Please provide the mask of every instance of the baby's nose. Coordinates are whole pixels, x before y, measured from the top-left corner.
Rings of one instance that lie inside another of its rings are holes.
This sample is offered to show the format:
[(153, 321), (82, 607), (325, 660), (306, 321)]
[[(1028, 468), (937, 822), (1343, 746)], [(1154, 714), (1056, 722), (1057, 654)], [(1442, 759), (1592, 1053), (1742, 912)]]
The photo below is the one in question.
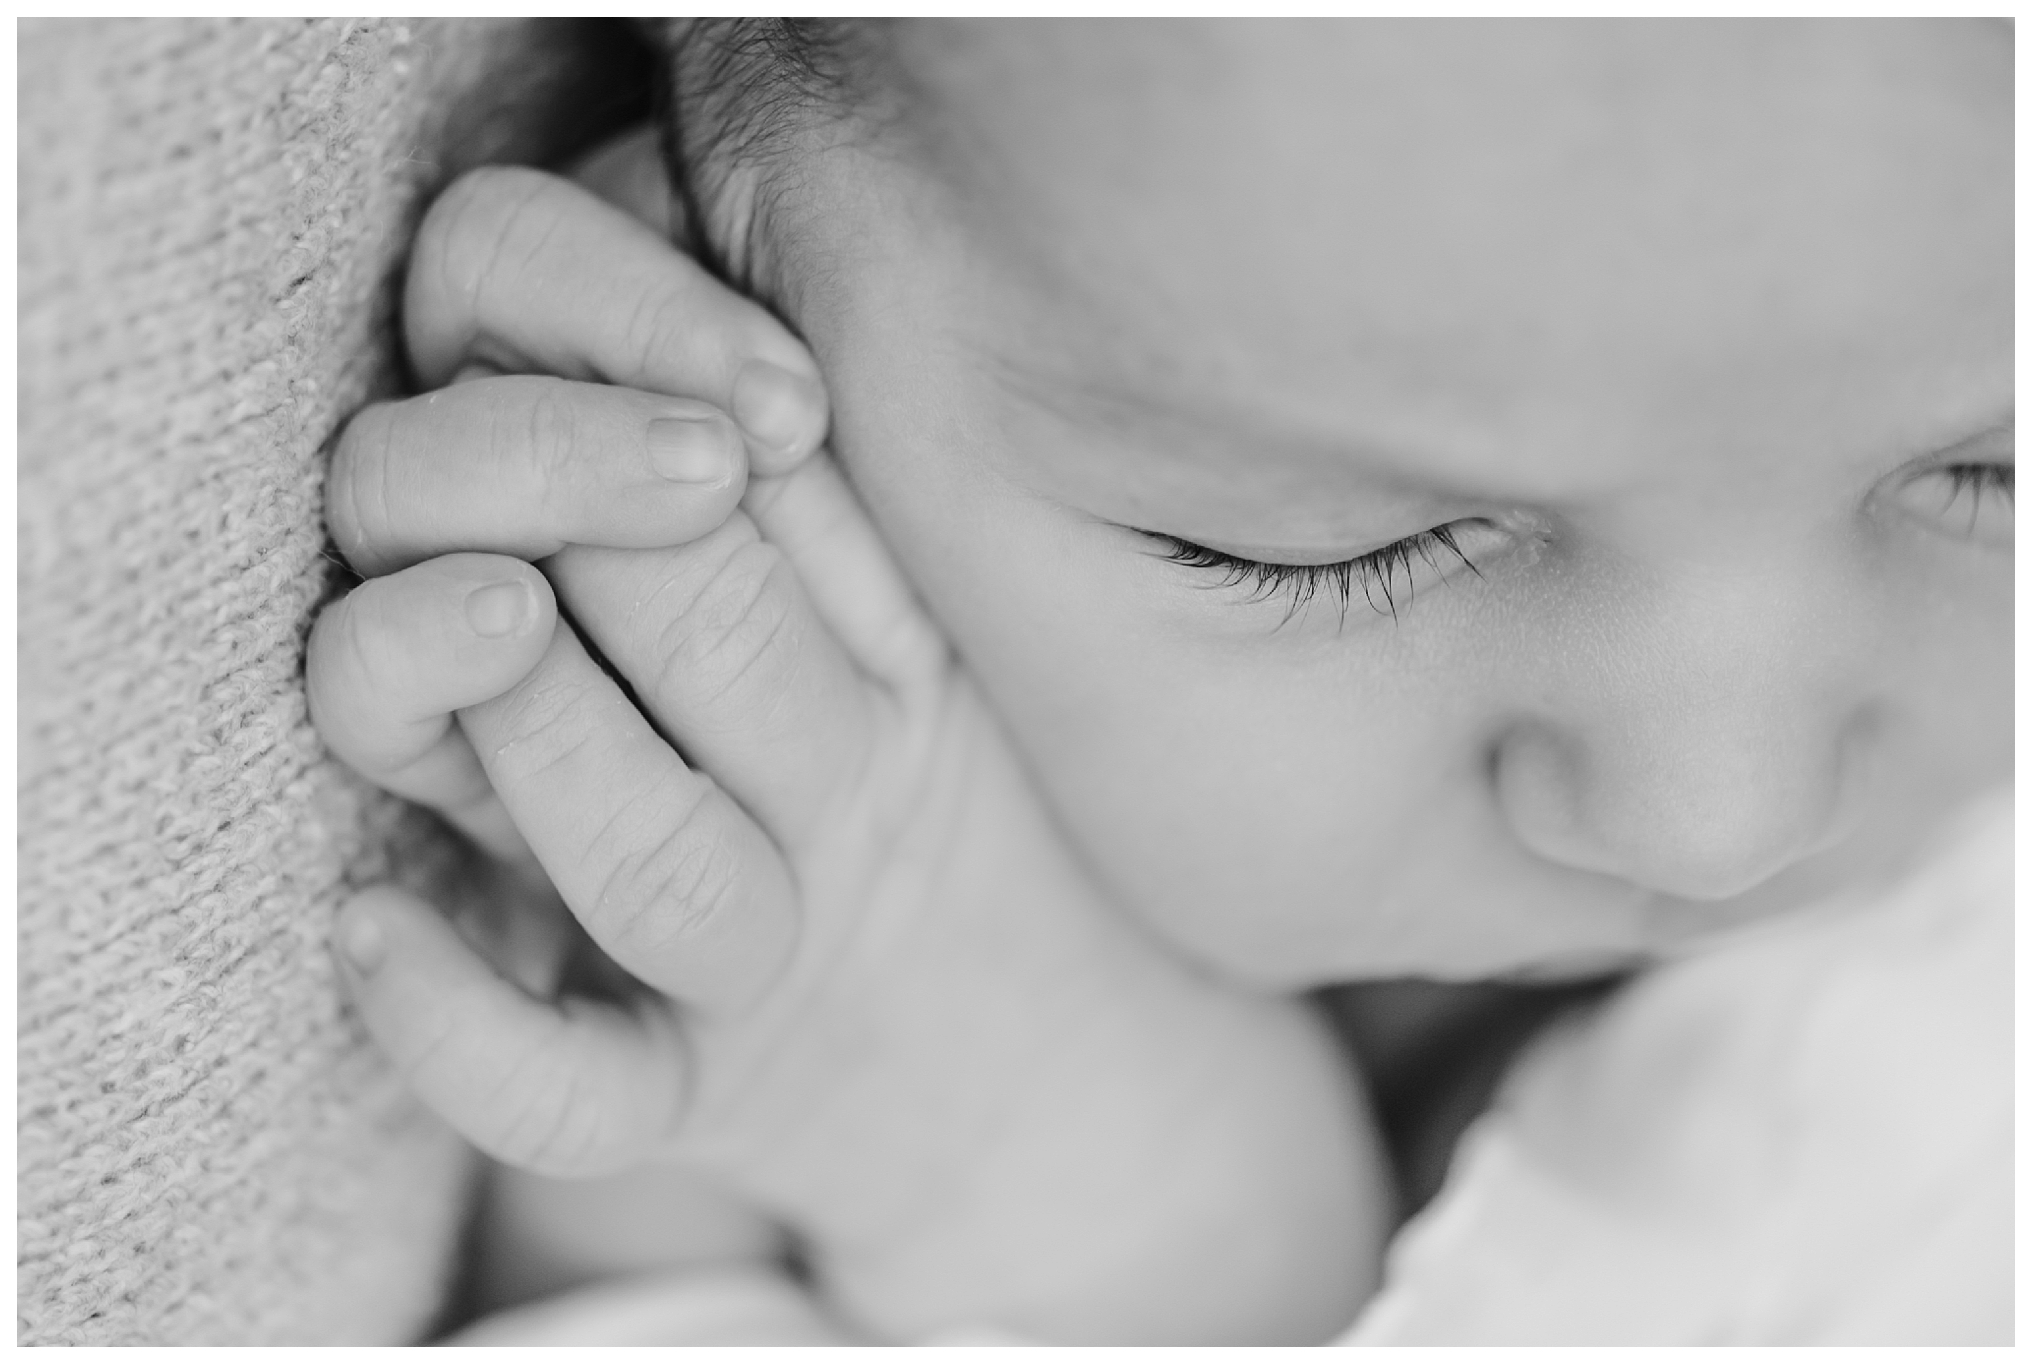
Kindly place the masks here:
[(1543, 724), (1523, 724), (1504, 739), (1497, 761), (1498, 795), (1519, 838), (1538, 855), (1576, 869), (1610, 875), (1657, 892), (1700, 902), (1737, 896), (1841, 838), (1848, 824), (1862, 751), (1857, 725), (1741, 728), (1740, 716), (1715, 708), (1686, 712), (1610, 734), (1603, 726), (1584, 736)]
[(1610, 875), (1663, 894), (1706, 902), (1737, 896), (1843, 837), (1857, 811), (1876, 720), (1868, 690), (1864, 632), (1829, 597), (1795, 575), (1711, 576), (1650, 594), (1619, 620), (1597, 622), (1606, 632), (1559, 664), (1542, 702), (1499, 733), (1494, 754), (1495, 793), (1517, 837), (1538, 855), (1576, 869)]

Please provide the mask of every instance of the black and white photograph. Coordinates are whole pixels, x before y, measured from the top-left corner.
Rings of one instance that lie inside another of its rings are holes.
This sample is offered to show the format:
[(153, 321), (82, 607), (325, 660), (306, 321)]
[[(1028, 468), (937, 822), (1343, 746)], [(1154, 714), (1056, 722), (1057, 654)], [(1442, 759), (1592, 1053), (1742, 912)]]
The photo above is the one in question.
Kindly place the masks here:
[(17, 24), (17, 1345), (28, 1346), (1995, 1346), (2015, 1343), (2014, 21), (2008, 17), (1302, 16), (18, 19)]

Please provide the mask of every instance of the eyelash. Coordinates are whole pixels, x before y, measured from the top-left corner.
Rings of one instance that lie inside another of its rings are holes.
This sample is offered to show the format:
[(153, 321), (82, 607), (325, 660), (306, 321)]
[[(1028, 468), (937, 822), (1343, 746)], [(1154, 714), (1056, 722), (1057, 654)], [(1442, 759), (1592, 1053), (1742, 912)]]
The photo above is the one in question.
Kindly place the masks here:
[[(1398, 577), (1401, 573), (1405, 608), (1410, 605), (1414, 590), (1413, 557), (1436, 569), (1441, 566), (1436, 551), (1448, 554), (1480, 578), (1480, 570), (1460, 547), (1449, 525), (1419, 532), (1350, 560), (1318, 565), (1295, 565), (1263, 562), (1232, 555), (1159, 532), (1142, 532), (1165, 547), (1162, 557), (1165, 561), (1222, 575), (1209, 587), (1230, 588), (1249, 586), (1251, 603), (1287, 596), (1286, 623), (1325, 589), (1336, 599), (1343, 622), (1357, 588), (1373, 611), (1398, 618)], [(1943, 512), (1967, 494), (1971, 499), (1971, 522), (1978, 515), (1984, 494), (1998, 494), (2015, 504), (2015, 465), (1983, 462), (1951, 464), (1937, 468), (1952, 484)]]
[(1985, 493), (1998, 493), (2014, 506), (2015, 464), (1984, 463), (1959, 463), (1942, 466), (1937, 470), (1950, 479), (1950, 492), (1942, 507), (1943, 512), (1955, 505), (1966, 492), (1971, 498), (1971, 526), (1980, 512), (1982, 499)]
[(1449, 525), (1420, 532), (1350, 560), (1320, 565), (1298, 565), (1267, 563), (1234, 556), (1162, 533), (1144, 532), (1168, 548), (1162, 557), (1169, 562), (1223, 574), (1219, 581), (1206, 586), (1234, 588), (1247, 584), (1251, 589), (1250, 602), (1261, 602), (1283, 594), (1289, 599), (1283, 622), (1287, 622), (1326, 588), (1337, 600), (1343, 623), (1357, 587), (1372, 610), (1397, 620), (1399, 606), (1393, 585), (1401, 572), (1405, 607), (1409, 606), (1415, 589), (1412, 569), (1414, 556), (1437, 570), (1441, 565), (1435, 551), (1450, 554), (1479, 578), (1480, 571), (1460, 548)]

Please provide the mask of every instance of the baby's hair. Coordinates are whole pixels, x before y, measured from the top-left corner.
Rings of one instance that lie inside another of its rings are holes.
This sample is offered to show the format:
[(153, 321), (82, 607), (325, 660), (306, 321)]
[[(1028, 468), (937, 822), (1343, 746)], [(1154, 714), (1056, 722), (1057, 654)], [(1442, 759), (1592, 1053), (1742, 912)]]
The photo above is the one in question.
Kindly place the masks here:
[(724, 276), (746, 286), (754, 284), (757, 231), (780, 206), (782, 176), (770, 173), (757, 178), (768, 185), (755, 203), (729, 192), (738, 171), (781, 172), (795, 153), (810, 150), (817, 135), (856, 129), (877, 101), (885, 21), (816, 19), (700, 19), (668, 21), (661, 27), (665, 58), (657, 93), (657, 117), (665, 162), (684, 209), (688, 250)]

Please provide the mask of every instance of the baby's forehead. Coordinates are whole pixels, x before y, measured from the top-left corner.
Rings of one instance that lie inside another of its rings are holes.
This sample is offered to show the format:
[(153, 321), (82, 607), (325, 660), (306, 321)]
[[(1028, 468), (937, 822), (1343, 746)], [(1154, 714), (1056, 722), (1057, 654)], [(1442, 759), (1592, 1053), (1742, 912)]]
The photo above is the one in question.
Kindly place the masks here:
[[(1133, 261), (1198, 270), (1193, 292), (1252, 292), (1270, 265), (1316, 281), (1356, 274), (1415, 293), (1423, 314), (1454, 306), (1481, 316), (1513, 300), (1501, 283), (1583, 266), (1667, 287), (1663, 264), (1737, 272), (1848, 264), (1873, 242), (1869, 228), (1915, 196), (1964, 198), (1971, 181), (2008, 194), (2010, 52), (1981, 27), (1948, 24), (1316, 21), (955, 24), (902, 29), (903, 62), (920, 84), (940, 174), (993, 206), (998, 222), (1041, 252), (1054, 242), (1124, 276)], [(1684, 292), (1702, 298), (1708, 280), (1692, 279)]]
[(1130, 357), (1153, 358), (1177, 388), (1203, 392), (1242, 387), (1302, 425), (1333, 426), (1351, 402), (1413, 404), (1505, 422), (1519, 405), (1557, 404), (1578, 375), (1595, 388), (1627, 370), (1630, 381), (1789, 392), (1816, 403), (1838, 388), (1873, 390), (1910, 367), (1913, 339), (1985, 356), (2008, 344), (2012, 184), (2009, 38), (1975, 23), (1324, 22), (906, 24), (898, 58), (920, 90), (924, 153), (977, 242), (1016, 268), (1030, 312), (1028, 357), (1099, 387)]

